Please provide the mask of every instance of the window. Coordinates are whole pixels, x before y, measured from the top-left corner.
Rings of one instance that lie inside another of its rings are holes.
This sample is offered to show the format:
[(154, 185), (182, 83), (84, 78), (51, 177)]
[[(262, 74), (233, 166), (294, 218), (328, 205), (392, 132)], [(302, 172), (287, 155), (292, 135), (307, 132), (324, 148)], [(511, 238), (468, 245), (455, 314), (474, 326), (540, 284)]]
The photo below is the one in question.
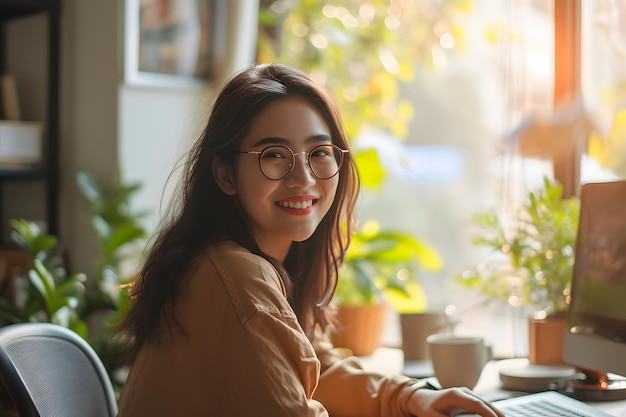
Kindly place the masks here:
[[(576, 2), (550, 2), (534, 0), (483, 0), (450, 2), (418, 1), (397, 2), (364, 0), (359, 4), (337, 1), (323, 12), (310, 5), (292, 15), (284, 9), (274, 9), (283, 30), (271, 30), (273, 41), (281, 45), (283, 61), (311, 71), (340, 95), (340, 104), (359, 103), (359, 88), (351, 89), (349, 76), (338, 81), (328, 73), (382, 64), (401, 81), (390, 85), (389, 92), (398, 87), (398, 100), (410, 102), (412, 115), (404, 139), (393, 129), (372, 128), (359, 131), (355, 148), (376, 148), (388, 174), (383, 188), (365, 188), (357, 210), (361, 220), (376, 218), (384, 227), (413, 232), (438, 250), (446, 266), (440, 272), (418, 272), (419, 279), (427, 294), (431, 309), (439, 310), (453, 306), (458, 332), (482, 333), (493, 346), (495, 356), (521, 356), (527, 354), (527, 309), (512, 307), (504, 303), (485, 303), (485, 297), (461, 288), (451, 277), (486, 258), (485, 251), (472, 245), (472, 213), (495, 207), (504, 210), (541, 184), (544, 177), (565, 179), (574, 194), (579, 182), (626, 178), (626, 11), (614, 0), (584, 0), (582, 11)], [(355, 49), (345, 31), (362, 29), (367, 16), (378, 31), (397, 26), (403, 47), (371, 48), (374, 58), (359, 56), (366, 52)], [(390, 5), (385, 25), (375, 26), (375, 12), (385, 5)], [(331, 60), (322, 50), (338, 45), (344, 49)], [(385, 337), (389, 344), (399, 344), (397, 328)], [(411, 69), (405, 67), (407, 49), (413, 51)], [(266, 1), (269, 8), (287, 3)], [(293, 39), (279, 42), (280, 33)], [(391, 113), (403, 115), (401, 105)], [(329, 21), (317, 19), (325, 13)], [(381, 106), (380, 115), (390, 108)], [(302, 61), (309, 53), (312, 61)], [(565, 4), (575, 10), (562, 10)], [(291, 46), (299, 48), (288, 53)]]

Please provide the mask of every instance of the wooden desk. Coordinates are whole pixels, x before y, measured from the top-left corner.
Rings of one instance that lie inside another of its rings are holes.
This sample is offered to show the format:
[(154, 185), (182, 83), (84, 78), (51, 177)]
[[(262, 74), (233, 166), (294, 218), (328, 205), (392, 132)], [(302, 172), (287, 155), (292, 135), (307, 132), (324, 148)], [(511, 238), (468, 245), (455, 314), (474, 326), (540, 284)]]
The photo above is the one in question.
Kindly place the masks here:
[[(528, 363), (526, 359), (512, 359), (514, 360), (496, 361), (491, 361), (487, 363), (476, 386), (473, 391), (486, 400), (493, 401), (521, 394), (518, 392), (510, 391), (502, 389), (499, 375), (499, 371), (502, 367), (523, 366)], [(368, 370), (386, 375), (397, 374), (402, 373), (403, 363), (403, 355), (401, 349), (380, 347), (372, 356), (366, 357), (361, 357), (364, 367)], [(626, 399), (621, 401), (601, 402), (595, 402), (590, 404), (616, 417), (626, 417)]]

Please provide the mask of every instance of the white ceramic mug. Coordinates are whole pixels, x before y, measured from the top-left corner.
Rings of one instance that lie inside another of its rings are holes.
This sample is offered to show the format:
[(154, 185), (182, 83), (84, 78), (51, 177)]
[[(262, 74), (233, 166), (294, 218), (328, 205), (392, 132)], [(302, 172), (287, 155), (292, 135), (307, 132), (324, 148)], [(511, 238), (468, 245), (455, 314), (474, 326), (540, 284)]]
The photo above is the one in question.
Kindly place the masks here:
[(472, 336), (460, 336), (449, 334), (436, 334), (428, 336), (427, 341), (430, 356), (435, 374), (440, 384), (444, 388), (457, 387), (466, 387), (473, 389), (478, 381), (484, 366), (490, 358), (490, 348), (485, 345), (482, 337)]

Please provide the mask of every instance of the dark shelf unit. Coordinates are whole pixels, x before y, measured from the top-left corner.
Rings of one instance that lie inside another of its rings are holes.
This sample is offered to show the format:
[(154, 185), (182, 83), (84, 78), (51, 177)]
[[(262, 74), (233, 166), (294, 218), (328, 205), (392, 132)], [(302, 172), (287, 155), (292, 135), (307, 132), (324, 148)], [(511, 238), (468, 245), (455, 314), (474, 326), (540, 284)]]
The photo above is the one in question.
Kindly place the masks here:
[[(59, 188), (59, 110), (60, 100), (59, 96), (60, 68), (60, 26), (61, 0), (0, 0), (0, 74), (6, 72), (7, 65), (6, 58), (6, 46), (5, 23), (9, 21), (36, 14), (46, 14), (48, 19), (47, 48), (48, 55), (47, 82), (48, 90), (46, 110), (45, 126), (43, 136), (42, 163), (39, 167), (14, 169), (0, 168), (0, 189), (8, 182), (37, 180), (45, 183), (46, 220), (48, 227), (47, 232), (58, 237), (59, 231), (59, 206), (58, 202)], [(0, 236), (4, 236), (4, 228), (9, 226), (0, 223)], [(0, 203), (0, 219), (4, 209)]]

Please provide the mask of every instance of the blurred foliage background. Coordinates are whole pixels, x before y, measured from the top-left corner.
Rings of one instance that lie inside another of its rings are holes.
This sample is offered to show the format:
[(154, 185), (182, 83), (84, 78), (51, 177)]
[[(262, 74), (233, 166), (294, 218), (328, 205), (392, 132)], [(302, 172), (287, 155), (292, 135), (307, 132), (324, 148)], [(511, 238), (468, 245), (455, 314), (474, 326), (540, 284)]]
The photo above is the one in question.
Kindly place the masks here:
[[(443, 2), (430, 0), (336, 0), (329, 4), (311, 0), (262, 0), (260, 4), (257, 63), (279, 62), (294, 66), (306, 72), (328, 89), (337, 101), (349, 136), (355, 142), (365, 130), (372, 129), (390, 133), (399, 140), (406, 138), (413, 111), (411, 104), (400, 96), (402, 85), (414, 79), (418, 65), (437, 71), (437, 62), (445, 54), (463, 52), (466, 39), (463, 27), (458, 21), (458, 17), (473, 10), (472, 0), (451, 0)], [(365, 187), (378, 187), (384, 182), (385, 173), (375, 152), (370, 149), (362, 149), (355, 154)]]

